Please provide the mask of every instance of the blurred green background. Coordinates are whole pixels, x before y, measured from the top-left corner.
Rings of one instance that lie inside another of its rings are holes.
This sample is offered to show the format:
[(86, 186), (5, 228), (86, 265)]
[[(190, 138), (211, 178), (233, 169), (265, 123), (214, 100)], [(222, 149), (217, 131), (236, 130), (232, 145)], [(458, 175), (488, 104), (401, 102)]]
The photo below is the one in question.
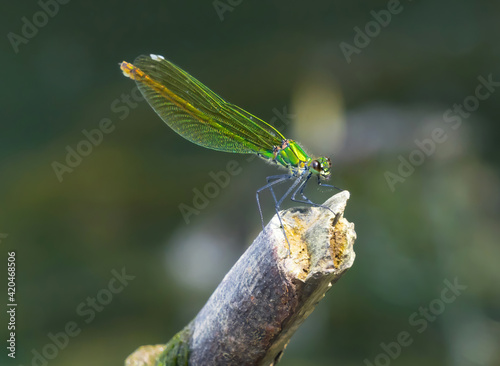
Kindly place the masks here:
[[(281, 128), (285, 135), (302, 143), (312, 155), (330, 155), (333, 161), (332, 183), (352, 192), (345, 216), (357, 226), (356, 261), (292, 339), (280, 364), (285, 366), (308, 365), (500, 365), (500, 295), (499, 246), (500, 190), (498, 137), (500, 112), (500, 92), (490, 85), (489, 95), (481, 100), (474, 97), (482, 76), (500, 82), (499, 3), (484, 1), (402, 1), (387, 21), (388, 1), (201, 1), (71, 1), (49, 9), (53, 16), (42, 16), (37, 1), (9, 2), (2, 9), (2, 129), (0, 135), (0, 226), (3, 274), (9, 250), (17, 253), (17, 359), (8, 358), (4, 342), (1, 365), (119, 365), (139, 345), (164, 343), (193, 318), (231, 266), (261, 229), (254, 193), (277, 168), (260, 160), (203, 149), (174, 134), (145, 103), (128, 99), (135, 84), (122, 76), (117, 63), (145, 53), (161, 54), (195, 76), (221, 96)], [(222, 172), (234, 160), (240, 168), (227, 185), (186, 223), (178, 205), (192, 205), (194, 189), (202, 190), (213, 181), (210, 172)], [(66, 165), (68, 149), (86, 148), (83, 130), (92, 131), (107, 117), (112, 130), (68, 171), (56, 174), (54, 162)], [(110, 298), (105, 290), (117, 271), (135, 277)], [(58, 347), (51, 337), (75, 322), (80, 333)], [(447, 281), (465, 286), (454, 299), (441, 297)], [(332, 192), (309, 185), (309, 196), (320, 203)], [(394, 346), (400, 332), (407, 332), (412, 341), (409, 346)], [(263, 198), (266, 221), (274, 214), (270, 195)], [(447, 140), (433, 145), (429, 141), (441, 128)], [(24, 25), (23, 17), (41, 25), (36, 31)], [(417, 162), (399, 174), (401, 160)], [(2, 333), (7, 340), (7, 318), (2, 316)], [(97, 297), (102, 307), (92, 308), (89, 301)], [(414, 140), (427, 143), (427, 156)], [(465, 101), (471, 113), (456, 110)], [(3, 294), (7, 291), (7, 279), (0, 281)], [(345, 46), (358, 48), (346, 57)], [(43, 352), (50, 358), (35, 360)]]

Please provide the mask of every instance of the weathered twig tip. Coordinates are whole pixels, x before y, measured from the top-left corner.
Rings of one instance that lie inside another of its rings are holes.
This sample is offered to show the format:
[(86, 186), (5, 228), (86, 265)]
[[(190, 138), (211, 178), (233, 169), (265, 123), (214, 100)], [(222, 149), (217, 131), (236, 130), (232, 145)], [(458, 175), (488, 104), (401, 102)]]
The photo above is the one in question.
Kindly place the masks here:
[(156, 365), (238, 365), (275, 365), (281, 356), (290, 338), (330, 288), (354, 262), (353, 244), (356, 237), (353, 224), (342, 217), (350, 195), (348, 191), (343, 191), (329, 198), (322, 207), (294, 208), (281, 212), (283, 224), (290, 244), (290, 253), (278, 217), (276, 215), (228, 273), (194, 320), (168, 343), (164, 354)]

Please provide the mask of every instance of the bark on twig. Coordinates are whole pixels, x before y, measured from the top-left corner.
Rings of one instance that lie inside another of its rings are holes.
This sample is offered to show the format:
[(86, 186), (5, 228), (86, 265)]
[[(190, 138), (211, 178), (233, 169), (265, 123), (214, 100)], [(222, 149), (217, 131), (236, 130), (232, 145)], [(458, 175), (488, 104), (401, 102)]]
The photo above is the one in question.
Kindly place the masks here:
[(139, 349), (127, 359), (126, 366), (153, 366), (182, 365), (197, 366), (220, 365), (275, 365), (294, 332), (310, 314), (329, 288), (352, 266), (355, 256), (352, 246), (356, 237), (353, 224), (342, 217), (350, 193), (344, 190), (323, 203), (334, 212), (321, 207), (297, 208), (282, 211), (282, 218), (290, 246), (290, 254), (277, 216), (275, 216), (228, 273), (194, 320), (165, 345)]

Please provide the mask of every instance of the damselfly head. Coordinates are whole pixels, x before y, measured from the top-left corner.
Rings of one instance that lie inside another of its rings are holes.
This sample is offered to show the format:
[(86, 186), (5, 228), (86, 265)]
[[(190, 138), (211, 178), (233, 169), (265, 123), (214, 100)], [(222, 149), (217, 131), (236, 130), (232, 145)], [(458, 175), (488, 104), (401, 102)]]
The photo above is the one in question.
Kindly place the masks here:
[(321, 157), (319, 158), (311, 161), (310, 165), (310, 169), (313, 173), (318, 174), (322, 177), (320, 178), (328, 179), (330, 178), (331, 170), (331, 160), (327, 157)]

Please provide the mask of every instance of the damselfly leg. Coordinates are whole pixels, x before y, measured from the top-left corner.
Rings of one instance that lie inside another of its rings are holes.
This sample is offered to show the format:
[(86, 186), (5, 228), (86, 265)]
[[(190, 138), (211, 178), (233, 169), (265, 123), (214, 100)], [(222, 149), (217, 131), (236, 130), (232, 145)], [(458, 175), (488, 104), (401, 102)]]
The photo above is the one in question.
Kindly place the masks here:
[[(262, 210), (259, 196), (262, 191), (269, 189), (273, 198), (275, 206), (275, 210), (288, 245), (288, 251), (290, 255), (290, 246), (279, 211), (284, 200), (291, 195), (291, 200), (295, 202), (303, 203), (327, 209), (335, 215), (335, 213), (328, 207), (313, 202), (304, 194), (304, 190), (308, 182), (312, 175), (312, 173), (307, 171), (298, 176), (287, 174), (266, 177), (267, 184), (256, 191), (256, 197), (263, 229), (265, 228), (264, 223)], [(273, 186), (295, 178), (294, 181), (284, 194), (278, 200), (274, 191)], [(322, 183), (318, 176), (318, 185), (333, 188), (340, 190), (342, 190), (332, 185)], [(298, 200), (295, 195), (299, 194), (303, 198)]]
[[(312, 202), (309, 198), (305, 196), (304, 191), (305, 188), (307, 183), (313, 174), (309, 172), (306, 178), (302, 184), (297, 188), (291, 197), (291, 200), (295, 202), (308, 204), (317, 207), (321, 207), (329, 210), (334, 214), (335, 214), (329, 207)], [(317, 181), (318, 185), (326, 187), (338, 189), (339, 191), (343, 191), (341, 189), (335, 186), (327, 184), (322, 183), (318, 175), (318, 179)], [(302, 200), (296, 198), (297, 192), (302, 198)]]

